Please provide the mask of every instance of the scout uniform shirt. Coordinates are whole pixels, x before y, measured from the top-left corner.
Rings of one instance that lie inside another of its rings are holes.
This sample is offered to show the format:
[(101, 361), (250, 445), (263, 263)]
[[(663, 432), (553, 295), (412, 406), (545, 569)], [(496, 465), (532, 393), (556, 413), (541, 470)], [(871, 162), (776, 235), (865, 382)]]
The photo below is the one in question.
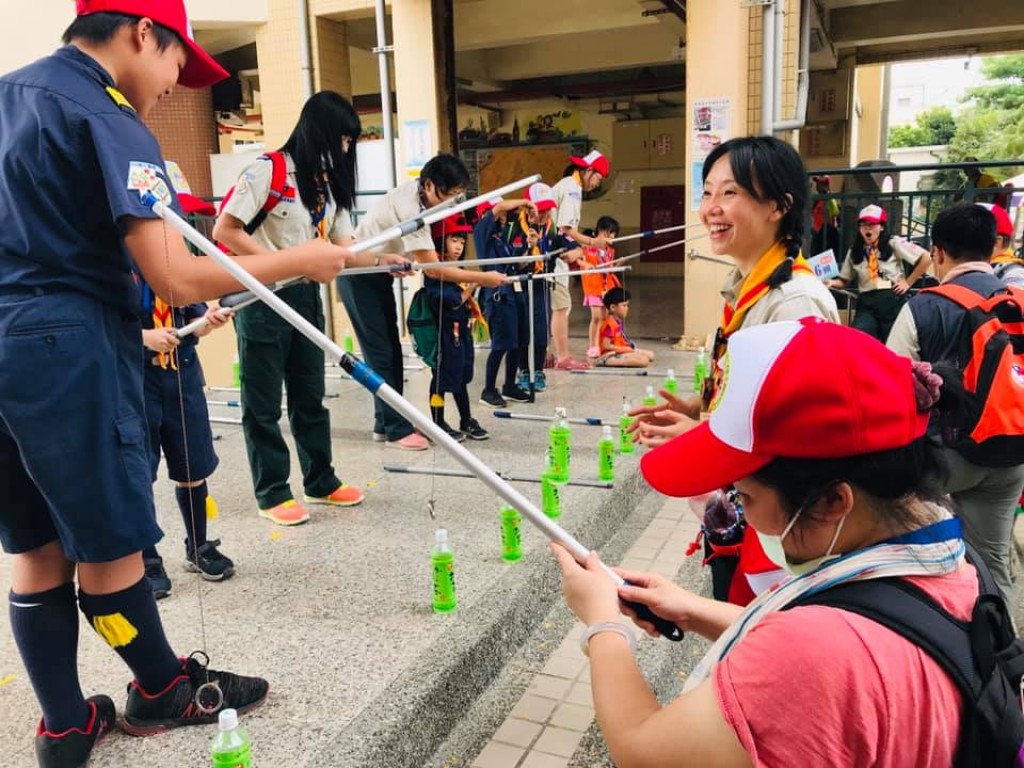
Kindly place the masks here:
[[(411, 180), (391, 190), (377, 200), (361, 220), (355, 232), (355, 241), (365, 240), (381, 233), (403, 221), (414, 218), (427, 209), (422, 200), (419, 180)], [(390, 241), (374, 250), (384, 253), (407, 254), (417, 251), (436, 251), (431, 235), (429, 226), (425, 226), (401, 238)]]
[(902, 241), (893, 239), (890, 243), (892, 250), (892, 256), (884, 261), (875, 249), (871, 249), (858, 264), (853, 264), (852, 249), (847, 255), (840, 270), (839, 277), (851, 285), (855, 274), (858, 290), (862, 293), (877, 290), (890, 289), (900, 280), (905, 278), (901, 261), (904, 261), (912, 266), (916, 265), (924, 251), (918, 247), (914, 247)]
[[(262, 248), (274, 251), (306, 243), (317, 236), (333, 242), (353, 235), (351, 216), (346, 209), (339, 212), (328, 187), (322, 203), (312, 211), (307, 208), (298, 193), (294, 160), (284, 152), (287, 173), (286, 184), (297, 191), (292, 198), (283, 197), (267, 215), (261, 226), (251, 235)], [(270, 192), (273, 165), (270, 160), (261, 158), (246, 169), (238, 180), (234, 192), (224, 207), (224, 211), (245, 223), (252, 221), (263, 206)]]
[[(579, 172), (575, 171), (572, 175), (564, 177), (552, 187), (557, 206), (557, 214), (555, 222), (555, 230), (560, 233), (563, 228), (579, 229), (581, 219), (583, 191), (579, 181)], [(569, 272), (569, 267), (563, 260), (559, 259), (554, 268), (555, 273), (565, 273)], [(569, 281), (568, 276), (559, 276), (555, 278), (559, 284), (567, 288)]]

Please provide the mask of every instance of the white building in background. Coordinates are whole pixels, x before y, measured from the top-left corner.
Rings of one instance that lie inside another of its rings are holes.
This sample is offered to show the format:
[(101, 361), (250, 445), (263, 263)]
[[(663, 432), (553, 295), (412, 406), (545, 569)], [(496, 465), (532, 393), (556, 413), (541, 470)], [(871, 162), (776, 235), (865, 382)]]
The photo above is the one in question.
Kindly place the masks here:
[[(899, 166), (918, 165), (930, 165), (945, 162), (949, 149), (948, 145), (935, 145), (931, 146), (890, 148), (888, 152), (888, 160)], [(921, 189), (921, 183), (924, 178), (931, 175), (922, 171), (905, 171), (900, 173), (897, 192), (911, 192)]]
[(980, 85), (984, 82), (980, 67), (981, 61), (978, 57), (957, 57), (925, 61), (903, 62), (891, 65), (891, 85), (889, 119), (889, 126), (914, 124), (919, 113), (940, 106), (947, 106), (955, 113), (962, 104), (960, 100), (967, 88)]

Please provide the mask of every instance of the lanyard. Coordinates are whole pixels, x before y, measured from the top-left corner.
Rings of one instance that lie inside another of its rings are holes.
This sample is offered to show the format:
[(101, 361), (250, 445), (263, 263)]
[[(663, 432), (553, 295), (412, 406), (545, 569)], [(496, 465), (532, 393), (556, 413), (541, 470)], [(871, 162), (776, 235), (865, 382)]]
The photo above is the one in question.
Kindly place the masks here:
[(885, 544), (904, 544), (913, 545), (938, 543), (962, 538), (962, 526), (959, 518), (953, 517), (892, 538), (880, 543)]

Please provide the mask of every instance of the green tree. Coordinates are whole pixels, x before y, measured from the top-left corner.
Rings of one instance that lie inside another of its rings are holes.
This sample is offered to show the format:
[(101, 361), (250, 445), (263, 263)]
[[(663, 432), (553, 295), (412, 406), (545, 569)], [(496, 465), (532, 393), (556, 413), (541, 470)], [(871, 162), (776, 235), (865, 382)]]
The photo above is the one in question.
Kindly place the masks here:
[[(985, 58), (982, 63), (982, 73), (988, 82), (984, 85), (968, 89), (963, 100), (974, 102), (959, 118), (957, 131), (951, 144), (950, 159), (960, 159), (964, 156), (976, 156), (981, 160), (1010, 159), (1024, 155), (1024, 54)], [(1013, 168), (992, 169), (995, 176), (1003, 178), (1013, 174)], [(954, 151), (961, 155), (956, 158)]]
[(894, 126), (890, 129), (888, 143), (889, 147), (909, 147), (939, 145), (947, 145), (956, 132), (957, 124), (951, 110), (946, 107), (935, 107), (916, 115), (914, 126)]

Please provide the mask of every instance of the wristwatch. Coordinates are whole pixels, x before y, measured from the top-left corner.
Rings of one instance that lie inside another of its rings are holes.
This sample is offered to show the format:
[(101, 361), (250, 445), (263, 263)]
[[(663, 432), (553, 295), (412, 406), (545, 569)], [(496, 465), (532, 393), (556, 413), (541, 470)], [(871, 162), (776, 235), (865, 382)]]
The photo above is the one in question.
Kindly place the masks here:
[(604, 632), (614, 632), (624, 637), (629, 642), (631, 653), (635, 654), (637, 646), (637, 640), (636, 635), (630, 627), (620, 622), (599, 622), (587, 627), (580, 639), (580, 644), (583, 654), (589, 658), (589, 643), (591, 638), (595, 635)]

